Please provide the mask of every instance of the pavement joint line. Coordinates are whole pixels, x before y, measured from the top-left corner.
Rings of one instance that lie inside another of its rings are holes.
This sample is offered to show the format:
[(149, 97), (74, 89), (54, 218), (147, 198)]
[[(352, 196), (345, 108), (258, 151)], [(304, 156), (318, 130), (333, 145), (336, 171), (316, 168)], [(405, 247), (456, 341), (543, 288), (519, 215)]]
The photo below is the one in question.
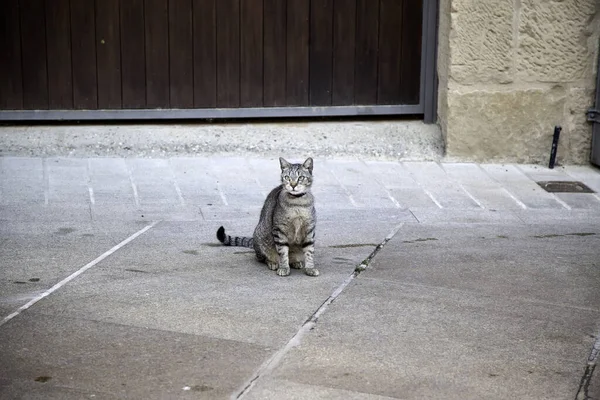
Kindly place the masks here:
[(304, 323), (296, 333), (287, 343), (256, 370), (252, 377), (244, 385), (240, 390), (235, 392), (230, 398), (233, 400), (240, 399), (250, 392), (255, 385), (264, 377), (268, 375), (278, 366), (289, 351), (301, 344), (302, 338), (314, 328), (320, 317), (353, 280), (359, 276), (368, 266), (370, 262), (376, 255), (398, 232), (405, 223), (400, 223), (388, 234), (380, 244), (378, 244), (368, 257), (359, 264), (355, 269), (332, 293), (308, 319)]
[(588, 358), (586, 367), (583, 375), (581, 379), (577, 394), (576, 395), (575, 400), (586, 400), (591, 399), (588, 394), (589, 387), (600, 355), (600, 331), (596, 336), (595, 341), (592, 347), (590, 354)]
[(49, 289), (35, 297), (12, 313), (3, 318), (0, 322), (0, 327), (38, 302), (56, 291), (66, 284), (114, 253), (126, 245), (158, 224), (161, 221), (155, 221), (138, 231), (90, 262), (56, 284)]

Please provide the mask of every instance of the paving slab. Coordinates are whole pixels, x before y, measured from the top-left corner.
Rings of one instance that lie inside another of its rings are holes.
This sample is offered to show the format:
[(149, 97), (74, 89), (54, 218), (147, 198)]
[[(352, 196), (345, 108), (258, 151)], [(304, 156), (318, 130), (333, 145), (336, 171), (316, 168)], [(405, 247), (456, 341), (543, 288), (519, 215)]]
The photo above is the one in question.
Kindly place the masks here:
[(598, 227), (594, 225), (562, 227), (558, 230), (542, 226), (484, 225), (455, 226), (408, 224), (381, 250), (364, 272), (349, 285), (321, 317), (299, 346), (290, 350), (277, 369), (265, 379), (266, 388), (272, 387), (271, 378), (284, 386), (289, 382), (404, 399), (477, 399), (557, 399), (572, 398), (577, 391), (588, 354), (598, 332), (600, 317)]
[(0, 330), (0, 340), (3, 344), (0, 348), (0, 373), (4, 382), (0, 389), (0, 399), (28, 398), (29, 387), (35, 386), (35, 391), (45, 398), (66, 394), (66, 398), (140, 398), (183, 399), (189, 398), (224, 399), (236, 388), (237, 382), (243, 379), (260, 364), (269, 351), (260, 346), (194, 335), (189, 335), (162, 330), (142, 328), (83, 319), (29, 314), (11, 321)]

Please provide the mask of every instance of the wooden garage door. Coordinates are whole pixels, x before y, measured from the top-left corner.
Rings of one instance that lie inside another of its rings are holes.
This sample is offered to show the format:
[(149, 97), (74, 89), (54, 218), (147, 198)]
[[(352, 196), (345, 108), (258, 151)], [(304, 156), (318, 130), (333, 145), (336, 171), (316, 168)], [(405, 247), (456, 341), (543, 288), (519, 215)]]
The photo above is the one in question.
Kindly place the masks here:
[(1, 0), (0, 5), (0, 110), (73, 110), (200, 109), (382, 105), (420, 105), (423, 0)]

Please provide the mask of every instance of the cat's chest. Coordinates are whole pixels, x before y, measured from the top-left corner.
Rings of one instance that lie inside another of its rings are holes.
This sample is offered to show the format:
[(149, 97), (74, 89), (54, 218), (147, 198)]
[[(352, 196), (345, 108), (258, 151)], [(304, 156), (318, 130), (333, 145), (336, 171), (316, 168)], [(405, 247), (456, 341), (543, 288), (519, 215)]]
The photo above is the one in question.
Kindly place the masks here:
[(312, 222), (312, 209), (305, 207), (295, 207), (286, 210), (280, 221), (285, 226), (284, 230), (286, 231), (289, 240), (293, 243), (298, 243), (302, 242)]

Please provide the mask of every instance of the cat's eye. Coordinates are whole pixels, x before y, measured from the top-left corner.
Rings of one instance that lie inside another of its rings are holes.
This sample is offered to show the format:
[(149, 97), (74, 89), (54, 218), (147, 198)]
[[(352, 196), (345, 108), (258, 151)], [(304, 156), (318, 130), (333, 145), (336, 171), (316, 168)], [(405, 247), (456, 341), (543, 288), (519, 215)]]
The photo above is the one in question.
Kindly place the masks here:
[(305, 177), (301, 176), (298, 178), (299, 183), (300, 182), (301, 182), (305, 180)]
[(288, 175), (285, 175), (284, 178), (284, 180), (288, 181), (290, 178)]

